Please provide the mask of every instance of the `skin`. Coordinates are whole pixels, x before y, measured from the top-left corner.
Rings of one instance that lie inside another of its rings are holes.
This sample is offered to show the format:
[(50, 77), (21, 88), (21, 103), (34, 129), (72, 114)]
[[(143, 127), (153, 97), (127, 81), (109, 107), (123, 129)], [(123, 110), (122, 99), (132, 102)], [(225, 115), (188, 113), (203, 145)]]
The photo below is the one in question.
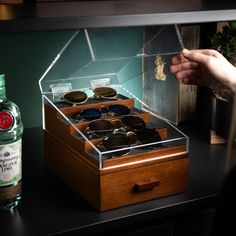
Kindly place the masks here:
[(175, 74), (176, 79), (181, 81), (185, 84), (189, 84), (203, 86), (207, 87), (211, 89), (216, 93), (224, 98), (228, 99), (232, 98), (236, 90), (236, 69), (223, 55), (218, 52), (214, 50), (207, 49), (199, 50), (191, 50), (183, 49), (182, 53), (173, 57), (171, 61), (170, 70), (171, 73)]

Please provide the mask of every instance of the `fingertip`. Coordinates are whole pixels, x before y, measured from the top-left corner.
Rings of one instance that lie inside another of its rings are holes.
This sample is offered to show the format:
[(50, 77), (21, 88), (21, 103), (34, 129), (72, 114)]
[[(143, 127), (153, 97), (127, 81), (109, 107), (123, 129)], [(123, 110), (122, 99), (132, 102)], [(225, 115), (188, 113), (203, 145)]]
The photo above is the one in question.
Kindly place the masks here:
[(189, 78), (184, 78), (183, 77), (182, 82), (187, 85), (191, 82), (189, 82)]
[(174, 56), (173, 56), (171, 60), (171, 64), (174, 65), (180, 64), (183, 60), (183, 55), (179, 54)]
[(169, 67), (169, 71), (172, 73), (175, 73), (175, 66), (174, 65), (170, 65)]
[(184, 53), (185, 55), (190, 53), (190, 50), (189, 50), (185, 48), (182, 50), (183, 55)]

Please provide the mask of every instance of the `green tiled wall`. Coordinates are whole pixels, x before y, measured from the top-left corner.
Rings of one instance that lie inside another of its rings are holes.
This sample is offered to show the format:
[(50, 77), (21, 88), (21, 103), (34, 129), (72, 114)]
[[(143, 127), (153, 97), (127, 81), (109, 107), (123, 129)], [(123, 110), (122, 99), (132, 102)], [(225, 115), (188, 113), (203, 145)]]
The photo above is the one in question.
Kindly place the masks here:
[[(26, 128), (30, 128), (37, 127), (42, 125), (42, 116), (41, 95), (38, 83), (39, 79), (62, 48), (72, 35), (73, 31), (54, 31), (50, 32), (36, 32), (14, 33), (0, 33), (0, 73), (4, 73), (6, 75), (7, 97), (18, 105), (21, 111), (23, 122)], [(138, 26), (137, 29), (136, 35), (140, 34), (140, 40), (134, 44), (138, 51), (142, 46), (142, 32)], [(140, 84), (136, 83), (134, 87), (130, 86), (132, 90), (141, 90), (141, 81)], [(99, 40), (101, 40), (101, 34), (99, 37), (94, 39), (99, 45)], [(130, 34), (126, 32), (122, 37), (130, 37)], [(130, 29), (132, 33), (134, 33), (134, 29)], [(127, 45), (126, 51), (130, 50)], [(140, 65), (136, 65), (140, 68)]]

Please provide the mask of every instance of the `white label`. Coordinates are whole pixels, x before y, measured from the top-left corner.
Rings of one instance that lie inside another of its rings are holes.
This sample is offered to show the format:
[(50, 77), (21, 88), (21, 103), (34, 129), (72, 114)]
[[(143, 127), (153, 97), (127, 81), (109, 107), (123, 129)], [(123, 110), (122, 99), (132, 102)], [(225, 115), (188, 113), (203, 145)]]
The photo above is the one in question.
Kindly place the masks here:
[(0, 187), (9, 185), (13, 184), (17, 182), (22, 179), (21, 162), (21, 158), (22, 154), (21, 149), (22, 145), (21, 143), (21, 139), (13, 143), (2, 145), (0, 145)]
[(110, 78), (101, 78), (103, 79), (91, 80), (91, 85), (92, 89), (99, 87), (106, 87), (110, 86)]
[(70, 91), (71, 91), (72, 87), (71, 83), (62, 83), (60, 84), (56, 84), (50, 85), (51, 90), (53, 95), (53, 101), (60, 101), (64, 99), (62, 99), (64, 95), (64, 94)]

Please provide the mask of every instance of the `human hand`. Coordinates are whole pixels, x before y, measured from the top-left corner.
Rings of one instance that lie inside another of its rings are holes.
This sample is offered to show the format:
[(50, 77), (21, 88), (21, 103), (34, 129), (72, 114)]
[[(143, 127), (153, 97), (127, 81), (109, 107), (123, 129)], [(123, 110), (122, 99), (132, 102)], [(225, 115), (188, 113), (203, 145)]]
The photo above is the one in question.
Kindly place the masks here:
[(175, 55), (172, 59), (170, 67), (170, 71), (175, 74), (177, 80), (181, 80), (185, 84), (191, 84), (205, 86), (211, 89), (221, 96), (228, 99), (232, 97), (236, 87), (236, 69), (223, 55), (218, 52), (214, 50), (207, 49), (201, 50), (190, 50), (184, 49), (180, 55)]

